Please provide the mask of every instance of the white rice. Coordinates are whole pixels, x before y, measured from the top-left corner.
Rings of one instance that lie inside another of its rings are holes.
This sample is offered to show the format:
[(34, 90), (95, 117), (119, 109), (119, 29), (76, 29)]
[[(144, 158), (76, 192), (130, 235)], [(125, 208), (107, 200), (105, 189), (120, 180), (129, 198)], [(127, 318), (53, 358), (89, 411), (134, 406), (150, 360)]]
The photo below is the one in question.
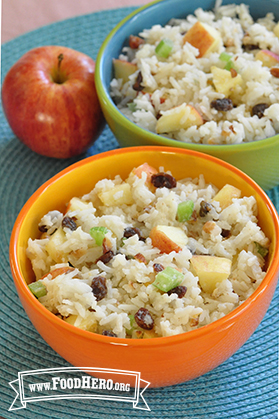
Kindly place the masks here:
[[(111, 96), (122, 113), (141, 127), (156, 133), (157, 121), (165, 112), (183, 104), (191, 105), (198, 111), (203, 120), (202, 126), (193, 125), (184, 129), (178, 126), (172, 130), (160, 134), (183, 142), (209, 144), (236, 144), (263, 139), (274, 135), (279, 132), (279, 78), (271, 74), (271, 69), (254, 57), (261, 50), (268, 50), (279, 55), (279, 39), (273, 31), (276, 25), (273, 14), (269, 13), (264, 17), (255, 22), (249, 12), (249, 8), (245, 4), (221, 6), (220, 0), (213, 11), (204, 11), (200, 8), (184, 19), (172, 21), (164, 27), (157, 25), (142, 31), (139, 35), (145, 42), (136, 49), (125, 47), (119, 58), (136, 64), (137, 71), (129, 77), (129, 81), (124, 83), (122, 79), (113, 79), (111, 83)], [(199, 50), (187, 42), (183, 43), (184, 35), (197, 21), (208, 24), (217, 30), (220, 36), (220, 40), (214, 51), (199, 58)], [(231, 55), (234, 68), (242, 82), (231, 89), (229, 96), (215, 88), (212, 67), (224, 68), (226, 63), (220, 60), (220, 54), (225, 52)], [(154, 51), (161, 40), (166, 38), (174, 42), (172, 51), (168, 58), (160, 58)], [(233, 109), (228, 111), (220, 111), (210, 106), (213, 100), (226, 98), (232, 99)], [(253, 106), (263, 103), (267, 106), (263, 116), (253, 115)], [(143, 91), (136, 91), (132, 88), (140, 71), (142, 75)], [(243, 43), (254, 46), (252, 50), (243, 47)], [(271, 66), (279, 72), (279, 62)]]
[[(46, 308), (66, 321), (82, 329), (100, 333), (108, 331), (122, 338), (143, 338), (176, 335), (208, 324), (222, 317), (237, 307), (252, 294), (265, 276), (265, 260), (257, 251), (258, 244), (268, 249), (269, 241), (257, 224), (257, 204), (254, 196), (234, 198), (229, 206), (221, 210), (220, 203), (213, 200), (218, 190), (215, 186), (207, 183), (202, 175), (198, 178), (178, 180), (175, 188), (153, 188), (147, 182), (147, 176), (145, 172), (139, 177), (132, 171), (127, 179), (122, 180), (118, 175), (114, 180), (105, 179), (97, 183), (91, 192), (80, 198), (74, 198), (70, 201), (66, 215), (76, 222), (76, 230), (61, 225), (65, 215), (54, 210), (44, 216), (39, 225), (46, 230), (39, 239), (29, 239), (27, 252), (37, 279), (45, 285), (47, 293), (38, 299)], [(218, 283), (212, 293), (204, 292), (200, 284), (199, 278), (192, 269), (191, 260), (194, 254), (208, 255), (226, 258), (233, 261), (230, 276)], [(188, 237), (188, 242), (181, 250), (163, 253), (151, 243), (150, 230), (159, 225), (180, 227)], [(180, 299), (176, 293), (161, 292), (153, 283), (157, 274), (154, 270), (155, 263), (174, 268), (184, 275), (180, 285), (187, 287), (186, 294)], [(98, 260), (104, 253), (103, 245), (97, 245), (89, 230), (97, 226), (107, 227), (105, 238), (113, 254), (109, 261)], [(120, 197), (113, 193), (115, 201), (105, 205), (101, 198), (103, 193), (112, 191), (122, 185), (128, 188), (132, 200), (121, 204)], [(140, 327), (131, 319), (141, 307), (147, 309), (154, 320), (154, 326), (151, 331)], [(177, 221), (177, 208), (180, 203), (188, 200), (194, 201), (194, 211), (190, 221), (182, 222)], [(100, 275), (106, 279), (107, 293), (98, 302), (91, 286), (93, 279)], [(128, 227), (138, 227), (145, 241), (135, 234), (123, 241), (124, 230)], [(204, 216), (199, 215), (202, 200), (212, 204), (210, 211)], [(55, 272), (61, 272), (55, 277), (51, 275)], [(223, 231), (230, 232), (225, 238)], [(156, 168), (162, 172), (165, 168)]]

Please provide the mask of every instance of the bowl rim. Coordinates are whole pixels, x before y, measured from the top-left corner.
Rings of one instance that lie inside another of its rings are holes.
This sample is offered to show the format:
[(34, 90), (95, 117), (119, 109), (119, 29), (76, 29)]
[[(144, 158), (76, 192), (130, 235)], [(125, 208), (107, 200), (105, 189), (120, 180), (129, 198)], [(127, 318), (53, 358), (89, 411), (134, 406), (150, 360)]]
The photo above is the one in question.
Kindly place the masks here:
[(159, 145), (177, 146), (181, 145), (190, 149), (202, 152), (209, 153), (213, 151), (222, 152), (233, 152), (244, 151), (249, 152), (251, 149), (258, 150), (269, 147), (279, 142), (279, 133), (263, 139), (240, 143), (241, 144), (206, 144), (187, 142), (183, 142), (160, 135), (146, 129), (134, 123), (117, 108), (111, 97), (104, 81), (104, 54), (108, 45), (120, 29), (125, 25), (130, 23), (141, 13), (158, 5), (160, 3), (169, 2), (172, 0), (154, 0), (152, 2), (142, 6), (133, 11), (121, 20), (109, 33), (105, 38), (98, 52), (95, 65), (95, 77), (96, 89), (100, 100), (108, 109), (109, 114), (113, 116), (122, 126), (126, 126), (129, 130), (134, 132), (141, 136), (147, 136)]
[[(210, 335), (211, 332), (216, 332), (227, 329), (233, 326), (235, 320), (248, 310), (251, 304), (256, 304), (258, 300), (274, 281), (277, 282), (278, 278), (279, 262), (279, 216), (273, 204), (270, 199), (260, 186), (241, 170), (222, 160), (210, 155), (196, 151), (182, 148), (162, 146), (136, 146), (132, 147), (115, 149), (101, 153), (88, 157), (73, 164), (64, 169), (49, 179), (38, 188), (28, 199), (20, 211), (17, 217), (12, 230), (9, 249), (9, 255), (11, 271), (15, 285), (20, 291), (19, 296), (24, 295), (25, 302), (30, 305), (37, 313), (56, 326), (69, 331), (82, 338), (100, 342), (105, 344), (110, 343), (115, 345), (135, 347), (141, 346), (145, 347), (160, 346), (165, 346), (193, 340), (203, 335)], [(263, 280), (256, 290), (239, 306), (234, 309), (223, 317), (197, 329), (172, 336), (141, 339), (117, 338), (105, 336), (78, 328), (60, 319), (44, 307), (28, 288), (20, 269), (20, 264), (17, 259), (18, 251), (18, 239), (24, 219), (28, 213), (29, 209), (40, 195), (54, 183), (69, 173), (82, 166), (94, 163), (94, 161), (116, 155), (121, 155), (124, 153), (138, 153), (142, 151), (149, 152), (149, 151), (167, 154), (183, 154), (198, 157), (196, 158), (209, 160), (213, 163), (228, 169), (246, 182), (254, 189), (264, 202), (269, 212), (274, 225), (275, 233), (274, 242), (274, 254), (268, 270)]]

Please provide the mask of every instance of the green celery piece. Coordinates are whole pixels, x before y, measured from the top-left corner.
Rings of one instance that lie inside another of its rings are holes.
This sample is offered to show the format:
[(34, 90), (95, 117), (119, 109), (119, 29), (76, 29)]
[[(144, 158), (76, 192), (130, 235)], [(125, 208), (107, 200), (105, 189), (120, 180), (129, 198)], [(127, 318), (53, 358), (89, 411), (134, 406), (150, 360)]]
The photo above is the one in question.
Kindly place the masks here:
[(253, 243), (255, 244), (257, 253), (258, 253), (264, 258), (266, 257), (269, 251), (266, 247), (262, 246), (260, 243), (256, 242)]
[(224, 68), (226, 70), (231, 71), (229, 70), (234, 69), (234, 64), (231, 60), (229, 61), (228, 61)]
[(132, 335), (133, 330), (135, 330), (136, 326), (135, 328), (136, 324), (134, 315), (128, 315), (129, 319), (130, 319), (130, 323), (131, 327), (130, 329), (126, 329), (127, 334), (130, 336)]
[(184, 277), (182, 273), (171, 267), (166, 267), (165, 269), (157, 274), (153, 283), (153, 285), (163, 292), (167, 292), (172, 289), (180, 285)]
[(120, 240), (120, 245), (118, 246), (123, 247), (125, 245), (125, 241), (128, 239), (126, 237), (122, 237)]
[(90, 234), (95, 241), (97, 246), (101, 246), (103, 242), (105, 235), (108, 231), (109, 230), (105, 227), (99, 226), (101, 227), (94, 227), (90, 229)]
[(164, 58), (168, 58), (173, 48), (173, 43), (170, 39), (166, 38), (164, 39), (162, 39), (156, 47), (155, 50), (155, 52), (159, 57)]
[(232, 60), (233, 56), (225, 52), (222, 52), (219, 57), (220, 60), (226, 63), (224, 69), (229, 71), (233, 68), (234, 70), (234, 62)]
[(222, 52), (219, 57), (220, 60), (226, 62), (230, 61), (232, 57), (231, 55), (225, 52)]
[(189, 201), (185, 201), (178, 204), (177, 211), (177, 218), (179, 222), (183, 222), (188, 221), (191, 217), (193, 213), (194, 207), (194, 202), (191, 200), (187, 200)]
[(131, 112), (135, 112), (137, 108), (137, 107), (136, 103), (132, 102), (131, 102), (127, 104), (127, 106)]
[(47, 294), (47, 290), (44, 284), (40, 281), (36, 281), (28, 285), (28, 287), (35, 297), (38, 298), (45, 296)]

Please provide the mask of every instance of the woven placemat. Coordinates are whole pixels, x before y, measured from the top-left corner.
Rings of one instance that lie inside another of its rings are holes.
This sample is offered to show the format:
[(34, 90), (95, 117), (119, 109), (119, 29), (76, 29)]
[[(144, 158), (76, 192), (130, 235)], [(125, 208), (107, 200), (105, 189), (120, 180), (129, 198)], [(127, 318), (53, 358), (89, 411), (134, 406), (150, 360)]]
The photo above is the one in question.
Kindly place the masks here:
[[(278, 326), (278, 289), (264, 319), (254, 334), (238, 352), (216, 369), (197, 379), (178, 385), (165, 388), (149, 389), (145, 390), (145, 400), (152, 411), (135, 410), (130, 403), (100, 400), (58, 400), (29, 403), (24, 410), (8, 411), (16, 394), (8, 383), (18, 378), (18, 372), (46, 368), (57, 368), (71, 366), (46, 344), (34, 328), (22, 307), (16, 292), (9, 267), (8, 250), (11, 231), (17, 215), (29, 196), (43, 183), (58, 172), (78, 160), (76, 159), (56, 160), (39, 156), (28, 149), (16, 139), (1, 112), (0, 117), (0, 209), (1, 216), (0, 247), (1, 256), (0, 261), (0, 308), (1, 318), (0, 353), (1, 360), (0, 415), (6, 419), (13, 418), (35, 419), (40, 418), (65, 419), (72, 418), (121, 418), (125, 419), (144, 418), (223, 419), (227, 418), (252, 419), (277, 419), (277, 397), (278, 379), (277, 370), (278, 348), (277, 338)], [(59, 44), (82, 51), (95, 59), (102, 42), (111, 29), (124, 17), (135, 8), (128, 8), (104, 11), (59, 22), (26, 34), (7, 43), (2, 46), (2, 80), (8, 70), (21, 55), (30, 49), (42, 45)], [(96, 143), (79, 159), (118, 147), (117, 142), (107, 126)], [(274, 204), (279, 210), (279, 188), (267, 191)]]

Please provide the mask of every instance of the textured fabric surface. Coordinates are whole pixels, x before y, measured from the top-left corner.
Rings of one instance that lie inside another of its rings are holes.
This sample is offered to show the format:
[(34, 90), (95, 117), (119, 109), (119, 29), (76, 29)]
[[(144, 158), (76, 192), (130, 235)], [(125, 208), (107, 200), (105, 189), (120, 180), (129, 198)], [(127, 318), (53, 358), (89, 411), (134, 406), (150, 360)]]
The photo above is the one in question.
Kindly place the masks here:
[[(50, 418), (54, 419), (83, 418), (103, 419), (108, 418), (141, 418), (226, 419), (273, 419), (277, 418), (277, 395), (278, 381), (277, 370), (278, 348), (278, 288), (266, 316), (256, 331), (241, 349), (223, 364), (211, 372), (195, 380), (171, 387), (145, 390), (145, 399), (152, 411), (134, 410), (131, 403), (117, 402), (101, 400), (59, 400), (28, 403), (26, 408), (12, 412), (8, 410), (14, 399), (15, 393), (8, 383), (18, 378), (18, 372), (43, 368), (66, 367), (70, 365), (58, 355), (47, 345), (36, 331), (24, 311), (17, 295), (10, 271), (8, 253), (10, 236), (17, 214), (31, 194), (44, 182), (78, 159), (56, 160), (37, 155), (28, 149), (17, 140), (11, 131), (1, 110), (0, 117), (0, 202), (1, 209), (0, 256), (0, 313), (1, 317), (0, 350), (1, 381), (0, 386), (0, 416), (7, 418)], [(64, 45), (81, 51), (95, 58), (102, 42), (109, 30), (133, 9), (123, 8), (83, 16), (56, 23), (24, 35), (2, 46), (2, 79), (10, 67), (23, 53), (36, 46), (55, 44)], [(85, 155), (79, 156), (79, 159), (118, 147), (117, 142), (107, 127), (97, 141)], [(279, 187), (267, 192), (279, 211)]]

